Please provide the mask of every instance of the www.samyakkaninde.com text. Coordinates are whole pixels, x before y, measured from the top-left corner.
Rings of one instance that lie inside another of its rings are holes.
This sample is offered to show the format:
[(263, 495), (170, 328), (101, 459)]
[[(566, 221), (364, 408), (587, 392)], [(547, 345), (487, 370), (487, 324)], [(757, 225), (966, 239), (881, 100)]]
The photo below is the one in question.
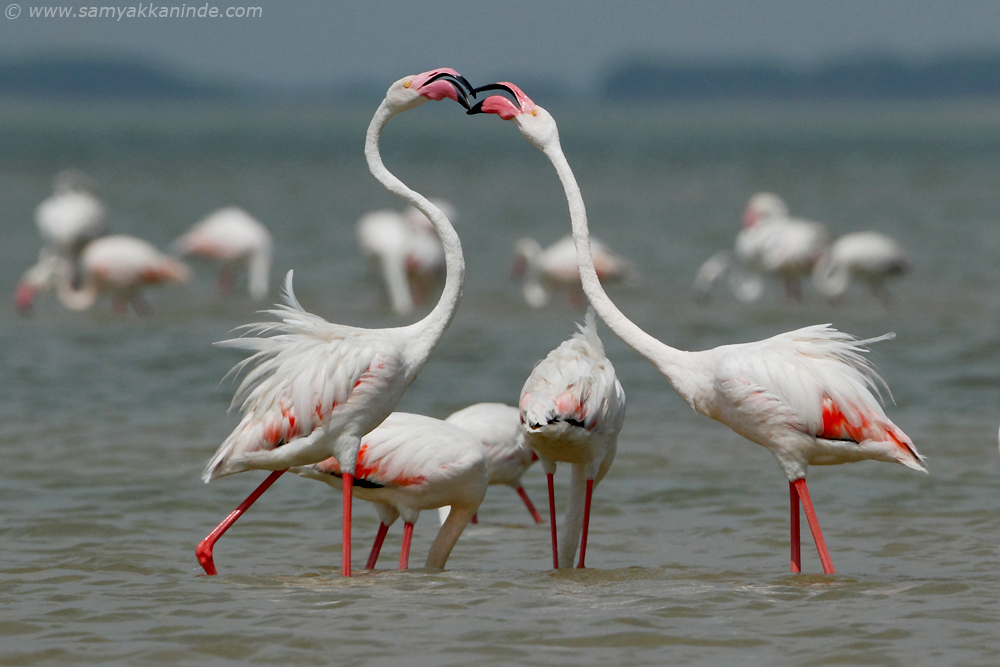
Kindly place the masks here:
[(220, 7), (208, 4), (200, 5), (161, 5), (153, 3), (140, 3), (136, 5), (120, 6), (48, 6), (28, 7), (28, 18), (47, 18), (110, 19), (120, 21), (124, 19), (248, 18), (262, 18), (264, 8), (243, 6)]

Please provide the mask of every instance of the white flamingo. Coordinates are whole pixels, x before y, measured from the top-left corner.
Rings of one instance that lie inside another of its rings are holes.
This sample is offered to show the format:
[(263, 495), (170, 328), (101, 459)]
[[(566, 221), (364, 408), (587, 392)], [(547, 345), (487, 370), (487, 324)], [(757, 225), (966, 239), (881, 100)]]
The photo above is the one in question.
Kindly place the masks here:
[[(524, 473), (539, 458), (524, 442), (520, 430), (520, 411), (518, 407), (494, 402), (475, 403), (453, 413), (444, 420), (468, 431), (481, 441), (489, 458), (489, 485), (507, 485), (515, 490), (536, 523), (541, 523), (542, 519), (524, 488), (521, 481)], [(448, 508), (442, 508), (440, 514), (442, 522), (448, 516)], [(471, 521), (476, 524), (476, 516)]]
[[(577, 567), (584, 568), (593, 490), (610, 468), (616, 452), (617, 438), (625, 417), (625, 395), (596, 330), (596, 318), (591, 308), (579, 331), (552, 351), (535, 366), (522, 389), (519, 403), (521, 428), (525, 443), (539, 454), (547, 479), (554, 568), (571, 567), (579, 543), (580, 557)], [(554, 473), (558, 461), (571, 463), (572, 469), (569, 503), (563, 520), (563, 533), (557, 538), (554, 493)]]
[(823, 296), (832, 301), (840, 300), (852, 282), (862, 283), (887, 306), (891, 299), (885, 285), (889, 280), (902, 276), (910, 270), (910, 262), (907, 254), (896, 241), (883, 234), (872, 231), (850, 233), (840, 237), (830, 245), (817, 262), (813, 271), (813, 283)]
[[(544, 248), (533, 238), (522, 238), (515, 243), (512, 277), (522, 280), (523, 296), (527, 304), (533, 308), (542, 308), (548, 304), (552, 292), (562, 289), (567, 290), (574, 305), (582, 301), (583, 297), (576, 262), (575, 246), (571, 236), (567, 236)], [(603, 283), (625, 280), (634, 272), (629, 263), (597, 239), (592, 239), (596, 270)]]
[(69, 260), (60, 257), (54, 260), (55, 289), (60, 302), (69, 310), (80, 311), (91, 308), (101, 294), (111, 295), (115, 313), (123, 314), (130, 303), (139, 314), (147, 314), (150, 309), (142, 295), (142, 290), (150, 286), (185, 283), (189, 278), (189, 270), (183, 263), (163, 253), (144, 240), (124, 235), (110, 235), (98, 238), (85, 245), (74, 266)]
[(272, 258), (272, 236), (263, 224), (240, 207), (230, 206), (214, 211), (191, 228), (174, 242), (174, 249), (180, 256), (193, 256), (218, 265), (220, 293), (230, 293), (237, 274), (246, 269), (248, 276), (248, 291), (251, 297), (257, 300), (265, 299), (269, 291), (270, 270)]
[(515, 101), (493, 95), (474, 106), (469, 113), (493, 113), (505, 119), (513, 119), (524, 136), (551, 159), (567, 196), (584, 292), (604, 322), (627, 344), (653, 364), (695, 411), (728, 425), (735, 432), (771, 451), (788, 480), (791, 505), (791, 571), (800, 572), (799, 503), (801, 499), (825, 572), (835, 572), (804, 482), (809, 464), (828, 465), (871, 459), (898, 463), (926, 473), (922, 458), (909, 438), (887, 418), (876, 396), (882, 379), (864, 357), (865, 345), (892, 335), (863, 341), (824, 325), (807, 327), (758, 341), (693, 352), (674, 349), (651, 336), (627, 318), (608, 297), (601, 286), (592, 261), (586, 212), (580, 189), (561, 148), (556, 123), (550, 114), (509, 82), (476, 89), (502, 89), (511, 93)]
[(782, 281), (787, 295), (795, 299), (802, 299), (801, 280), (810, 275), (817, 261), (829, 242), (829, 234), (821, 223), (789, 217), (785, 202), (772, 193), (762, 192), (751, 197), (744, 212), (744, 227), (736, 237), (733, 254), (724, 251), (716, 254), (703, 264), (695, 278), (695, 294), (700, 299), (707, 299), (713, 285), (728, 269), (730, 290), (742, 301), (755, 301), (763, 294), (765, 278), (775, 277)]
[(95, 193), (92, 181), (84, 174), (76, 170), (65, 170), (56, 175), (53, 182), (53, 194), (40, 203), (35, 211), (35, 222), (43, 242), (38, 261), (23, 274), (15, 294), (15, 303), (21, 314), (31, 311), (35, 294), (55, 289), (58, 275), (63, 260), (74, 263), (85, 245), (105, 233), (107, 211), (105, 206)]
[[(361, 217), (356, 225), (356, 238), (359, 250), (381, 274), (393, 311), (400, 316), (412, 312), (415, 303), (422, 303), (441, 278), (445, 270), (445, 260), (443, 248), (434, 228), (424, 215), (415, 207), (409, 206), (401, 213), (389, 208), (370, 212)], [(438, 199), (430, 199), (450, 220), (454, 219), (454, 208), (449, 202)]]
[(248, 498), (199, 544), (196, 554), (207, 574), (215, 573), (212, 551), (214, 543), (288, 467), (313, 464), (334, 456), (343, 468), (343, 511), (342, 574), (350, 577), (351, 493), (360, 439), (387, 418), (426, 362), (453, 317), (461, 295), (465, 267), (459, 238), (443, 213), (420, 194), (407, 187), (384, 166), (379, 151), (379, 138), (386, 123), (396, 114), (412, 109), (429, 100), (449, 98), (468, 105), (463, 88), (467, 83), (454, 69), (440, 68), (393, 82), (368, 127), (365, 152), (370, 171), (386, 188), (421, 209), (433, 223), (442, 240), (447, 260), (446, 283), (438, 303), (425, 318), (408, 326), (384, 329), (366, 329), (334, 324), (304, 310), (292, 293), (292, 271), (288, 275), (285, 288), (286, 303), (268, 311), (280, 321), (249, 325), (249, 331), (270, 336), (241, 337), (221, 344), (255, 352), (237, 367), (252, 366), (233, 399), (242, 406), (243, 418), (209, 462), (202, 478), (207, 482), (222, 476), (254, 469), (275, 471)]
[[(356, 497), (374, 503), (380, 519), (380, 526), (365, 569), (374, 568), (389, 527), (402, 515), (404, 532), (398, 569), (407, 569), (414, 525), (421, 511), (450, 505), (452, 509), (430, 548), (425, 564), (427, 568), (443, 569), (452, 549), (484, 499), (489, 481), (487, 453), (477, 438), (466, 430), (444, 421), (416, 414), (394, 412), (374, 430), (362, 438), (355, 467), (353, 493)], [(295, 467), (290, 470), (305, 477), (320, 480), (342, 490), (343, 473), (337, 460), (332, 457), (311, 466)]]

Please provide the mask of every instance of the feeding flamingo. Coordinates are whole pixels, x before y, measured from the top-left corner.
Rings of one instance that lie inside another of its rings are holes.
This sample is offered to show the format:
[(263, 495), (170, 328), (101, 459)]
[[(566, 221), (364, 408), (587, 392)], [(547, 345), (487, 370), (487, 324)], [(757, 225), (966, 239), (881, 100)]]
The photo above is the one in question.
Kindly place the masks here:
[(885, 235), (874, 231), (850, 233), (840, 237), (827, 248), (815, 265), (812, 276), (815, 287), (829, 300), (836, 301), (842, 297), (852, 282), (862, 283), (887, 306), (891, 300), (885, 285), (889, 280), (901, 276), (911, 270), (908, 255), (896, 241)]
[[(366, 213), (356, 224), (356, 238), (359, 250), (381, 274), (393, 310), (398, 316), (412, 312), (415, 303), (422, 303), (444, 273), (445, 261), (442, 245), (432, 225), (417, 208), (410, 206), (401, 213), (389, 208)], [(441, 209), (450, 220), (454, 220), (454, 206), (445, 200), (431, 199), (433, 203)]]
[(36, 294), (54, 289), (63, 260), (73, 264), (86, 244), (103, 235), (106, 230), (106, 207), (96, 194), (92, 181), (82, 172), (70, 169), (56, 174), (53, 183), (53, 194), (40, 203), (35, 211), (35, 222), (43, 242), (38, 261), (23, 274), (15, 294), (15, 305), (23, 315), (30, 311)]
[(568, 203), (583, 287), (593, 307), (612, 331), (643, 357), (652, 363), (695, 411), (725, 424), (737, 433), (771, 451), (789, 481), (791, 512), (791, 570), (800, 572), (799, 503), (801, 499), (826, 574), (835, 572), (807, 490), (805, 478), (809, 465), (828, 465), (871, 459), (899, 463), (924, 473), (928, 472), (912, 441), (886, 416), (876, 396), (883, 380), (863, 355), (868, 343), (891, 338), (892, 334), (863, 341), (825, 325), (809, 326), (759, 341), (690, 352), (668, 346), (639, 328), (619, 310), (602, 288), (591, 255), (586, 210), (578, 184), (560, 146), (557, 126), (551, 115), (512, 84), (500, 82), (476, 90), (502, 89), (512, 94), (514, 101), (494, 95), (476, 104), (468, 113), (493, 113), (506, 120), (514, 120), (521, 133), (548, 157), (560, 178)]
[[(610, 468), (616, 452), (617, 440), (625, 416), (625, 395), (597, 332), (594, 311), (588, 308), (585, 324), (579, 326), (579, 331), (552, 351), (535, 366), (522, 388), (519, 404), (521, 430), (526, 444), (539, 454), (547, 479), (553, 558), (553, 568), (570, 568), (579, 543), (580, 557), (577, 567), (584, 568), (593, 491)], [(572, 465), (569, 503), (563, 521), (563, 532), (557, 539), (554, 493), (554, 473), (559, 460)]]
[(174, 242), (174, 249), (180, 256), (192, 256), (212, 262), (218, 266), (220, 293), (230, 294), (237, 273), (246, 270), (248, 275), (248, 291), (251, 297), (257, 300), (265, 299), (268, 293), (272, 252), (272, 236), (262, 223), (240, 207), (230, 206), (213, 211)]
[[(521, 279), (524, 299), (531, 308), (541, 308), (548, 304), (552, 292), (561, 289), (567, 290), (573, 303), (582, 302), (583, 295), (576, 263), (576, 251), (572, 236), (566, 236), (543, 249), (537, 241), (531, 238), (521, 238), (515, 245), (512, 274), (515, 279)], [(601, 280), (605, 283), (627, 279), (634, 271), (627, 261), (596, 239), (592, 239), (595, 267)]]
[(280, 320), (249, 325), (249, 332), (270, 336), (240, 337), (221, 344), (255, 352), (236, 367), (252, 366), (232, 401), (242, 407), (243, 419), (210, 460), (202, 477), (207, 482), (222, 476), (254, 469), (274, 471), (248, 498), (199, 544), (196, 554), (207, 574), (215, 574), (212, 545), (288, 467), (314, 464), (333, 456), (339, 461), (343, 472), (343, 517), (342, 574), (350, 577), (351, 505), (353, 478), (361, 438), (388, 417), (424, 365), (452, 319), (460, 299), (464, 275), (464, 262), (459, 238), (445, 215), (427, 199), (405, 185), (384, 166), (378, 148), (382, 130), (392, 117), (430, 100), (449, 98), (468, 106), (466, 81), (454, 69), (440, 68), (393, 82), (371, 121), (366, 136), (365, 153), (370, 171), (387, 189), (419, 208), (432, 221), (445, 249), (447, 265), (445, 285), (438, 303), (423, 319), (406, 327), (369, 329), (334, 324), (304, 310), (292, 292), (292, 272), (287, 273), (285, 303), (268, 312)]
[[(523, 441), (520, 431), (520, 411), (517, 407), (495, 402), (485, 402), (471, 405), (449, 415), (445, 421), (465, 429), (481, 441), (489, 458), (489, 485), (507, 485), (515, 490), (536, 523), (541, 523), (542, 519), (523, 487), (521, 480), (524, 473), (539, 458)], [(447, 508), (442, 508), (440, 513), (442, 522), (448, 514)], [(471, 521), (476, 524), (476, 516)]]
[(67, 258), (55, 258), (54, 272), (56, 293), (61, 303), (70, 310), (81, 311), (91, 308), (102, 293), (112, 297), (114, 311), (123, 315), (130, 303), (139, 314), (147, 314), (151, 310), (142, 295), (142, 289), (155, 285), (178, 284), (186, 282), (190, 272), (184, 264), (160, 251), (144, 240), (124, 235), (108, 235), (91, 241), (82, 249), (75, 267)]
[[(389, 527), (402, 515), (404, 523), (404, 533), (398, 569), (407, 569), (413, 530), (421, 510), (451, 506), (451, 511), (441, 527), (428, 553), (424, 567), (442, 569), (456, 542), (484, 499), (489, 481), (487, 453), (477, 438), (467, 431), (448, 422), (416, 414), (394, 412), (372, 431), (362, 438), (355, 467), (353, 495), (374, 504), (380, 519), (380, 526), (365, 569), (374, 568)], [(330, 458), (313, 465), (291, 468), (292, 472), (342, 488), (343, 473), (337, 459)]]

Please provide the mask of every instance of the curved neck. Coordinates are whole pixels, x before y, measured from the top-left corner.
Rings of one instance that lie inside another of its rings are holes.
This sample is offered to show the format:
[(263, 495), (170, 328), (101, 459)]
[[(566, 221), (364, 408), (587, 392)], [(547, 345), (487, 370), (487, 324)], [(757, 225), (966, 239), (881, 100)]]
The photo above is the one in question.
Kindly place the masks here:
[(439, 237), (445, 254), (446, 266), (445, 284), (438, 302), (429, 314), (413, 325), (426, 333), (427, 338), (421, 337), (431, 348), (437, 343), (452, 320), (461, 297), (465, 266), (459, 237), (443, 212), (422, 195), (409, 188), (384, 166), (379, 151), (379, 141), (382, 130), (390, 118), (399, 112), (393, 111), (384, 100), (377, 110), (369, 126), (366, 137), (365, 153), (370, 171), (385, 188), (413, 205), (431, 221)]
[(465, 506), (457, 506), (453, 505), (430, 548), (425, 564), (427, 568), (443, 569), (454, 546), (478, 508), (472, 508)]
[(543, 151), (553, 164), (564, 188), (569, 207), (573, 236), (577, 253), (578, 268), (584, 292), (597, 313), (609, 328), (624, 342), (656, 366), (671, 381), (681, 357), (687, 353), (668, 346), (647, 333), (625, 316), (612, 301), (603, 289), (596, 271), (592, 254), (585, 206), (578, 184), (557, 139), (545, 147)]
[(69, 310), (78, 311), (86, 310), (93, 306), (98, 296), (98, 290), (92, 279), (85, 273), (82, 279), (82, 284), (79, 288), (74, 286), (74, 270), (69, 260), (63, 259), (57, 273), (55, 286), (57, 296), (62, 304)]

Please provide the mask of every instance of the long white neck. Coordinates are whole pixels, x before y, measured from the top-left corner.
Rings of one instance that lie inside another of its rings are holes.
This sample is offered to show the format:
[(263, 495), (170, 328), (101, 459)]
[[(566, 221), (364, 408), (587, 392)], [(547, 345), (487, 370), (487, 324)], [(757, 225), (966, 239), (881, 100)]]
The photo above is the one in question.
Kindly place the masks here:
[(577, 181), (556, 137), (542, 149), (554, 166), (564, 188), (569, 207), (573, 236), (576, 245), (578, 267), (584, 292), (597, 313), (609, 328), (624, 342), (656, 366), (681, 394), (687, 398), (686, 393), (678, 386), (677, 379), (686, 365), (685, 360), (690, 353), (670, 347), (647, 333), (625, 316), (612, 301), (603, 289), (596, 271), (592, 254), (585, 206)]
[(382, 130), (390, 118), (397, 112), (390, 109), (384, 100), (371, 121), (366, 137), (365, 153), (370, 171), (387, 189), (413, 205), (431, 221), (442, 243), (446, 262), (446, 275), (444, 288), (438, 302), (429, 314), (412, 326), (422, 333), (417, 339), (427, 346), (427, 353), (435, 346), (452, 320), (461, 297), (465, 266), (460, 240), (451, 223), (441, 210), (422, 195), (409, 188), (384, 166), (379, 151), (379, 141)]

